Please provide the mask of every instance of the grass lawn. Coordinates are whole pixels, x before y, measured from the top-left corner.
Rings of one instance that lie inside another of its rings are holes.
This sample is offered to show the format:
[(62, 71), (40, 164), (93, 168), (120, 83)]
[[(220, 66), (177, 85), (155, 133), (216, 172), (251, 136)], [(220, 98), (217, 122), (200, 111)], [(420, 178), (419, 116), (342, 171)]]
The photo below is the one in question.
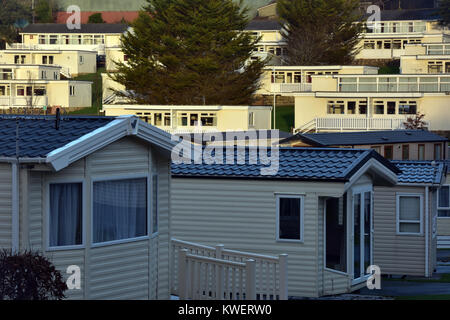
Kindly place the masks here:
[[(288, 106), (276, 106), (276, 129), (279, 129), (280, 131), (291, 132), (293, 127), (294, 127), (294, 120), (295, 120), (294, 116), (295, 108), (292, 104)], [(272, 112), (272, 123), (274, 123), (274, 109)]]
[(75, 115), (98, 115), (102, 107), (102, 80), (101, 73), (104, 73), (106, 71), (105, 68), (98, 68), (97, 73), (83, 75), (73, 78), (73, 80), (84, 81), (89, 81), (93, 82), (92, 87), (92, 107), (86, 108), (71, 112), (68, 114)]

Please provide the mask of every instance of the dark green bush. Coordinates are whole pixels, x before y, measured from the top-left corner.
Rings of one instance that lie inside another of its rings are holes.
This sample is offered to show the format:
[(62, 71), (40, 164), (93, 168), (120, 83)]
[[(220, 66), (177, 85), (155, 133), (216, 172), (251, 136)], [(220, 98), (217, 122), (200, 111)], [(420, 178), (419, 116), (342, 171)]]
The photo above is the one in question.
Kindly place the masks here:
[(65, 298), (64, 291), (68, 289), (61, 274), (47, 258), (37, 252), (29, 251), (14, 253), (10, 250), (2, 250), (0, 253), (0, 300), (59, 300)]

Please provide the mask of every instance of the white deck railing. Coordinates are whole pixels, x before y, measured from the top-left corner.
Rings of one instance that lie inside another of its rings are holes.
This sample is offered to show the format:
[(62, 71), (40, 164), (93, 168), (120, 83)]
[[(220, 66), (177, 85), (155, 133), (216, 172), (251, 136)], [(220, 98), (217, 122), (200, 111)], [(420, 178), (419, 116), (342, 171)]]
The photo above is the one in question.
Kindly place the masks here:
[(404, 122), (406, 122), (407, 117), (395, 118), (351, 118), (337, 117), (329, 118), (323, 117), (325, 118), (316, 118), (309, 122), (294, 130), (294, 134), (299, 132), (304, 133), (310, 131), (333, 130), (343, 131), (352, 130), (364, 130), (368, 131), (377, 130), (391, 130), (404, 129)]
[(304, 92), (311, 92), (312, 90), (312, 84), (310, 83), (272, 83), (271, 88), (272, 92), (275, 93), (285, 93)]
[(284, 300), (288, 299), (287, 278), (287, 254), (282, 254), (277, 257), (225, 249), (223, 245), (212, 247), (176, 239), (172, 239), (172, 250), (171, 293), (178, 296), (182, 299), (249, 300), (253, 299), (262, 300)]

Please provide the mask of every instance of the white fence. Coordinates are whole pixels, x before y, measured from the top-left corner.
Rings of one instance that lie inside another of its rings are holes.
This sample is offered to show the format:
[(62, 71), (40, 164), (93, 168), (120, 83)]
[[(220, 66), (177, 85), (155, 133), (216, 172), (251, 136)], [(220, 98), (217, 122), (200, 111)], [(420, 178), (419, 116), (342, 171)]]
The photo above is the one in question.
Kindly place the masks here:
[(282, 254), (277, 257), (225, 249), (223, 245), (212, 247), (184, 241), (173, 239), (171, 243), (172, 249), (171, 293), (178, 296), (182, 299), (217, 300), (287, 300), (288, 296), (287, 275), (287, 254)]
[(332, 118), (316, 118), (309, 122), (294, 130), (294, 134), (299, 132), (304, 133), (309, 131), (334, 130), (338, 131), (357, 130), (365, 130), (369, 131), (374, 130), (391, 130), (404, 129), (404, 124), (408, 117), (394, 118), (354, 118), (334, 117)]

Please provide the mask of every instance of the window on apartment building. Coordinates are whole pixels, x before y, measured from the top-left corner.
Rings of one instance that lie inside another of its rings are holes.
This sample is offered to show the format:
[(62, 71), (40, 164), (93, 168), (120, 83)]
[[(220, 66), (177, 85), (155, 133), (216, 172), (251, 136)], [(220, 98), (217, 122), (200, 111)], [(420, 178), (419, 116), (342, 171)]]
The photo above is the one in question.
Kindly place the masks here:
[(378, 50), (383, 48), (383, 41), (377, 41), (376, 43), (376, 47)]
[(347, 104), (347, 114), (356, 114), (356, 102), (352, 101), (348, 101)]
[(390, 101), (388, 102), (387, 103), (387, 114), (393, 115), (391, 114), (396, 114), (396, 102), (392, 102)]
[(158, 200), (159, 190), (158, 192), (159, 186), (158, 176), (159, 175), (155, 174), (152, 177), (152, 233), (157, 233), (158, 231), (158, 222), (159, 218), (158, 209)]
[(154, 125), (157, 126), (161, 126), (162, 124), (162, 113), (155, 113), (154, 116)]
[(344, 109), (345, 109), (343, 101), (328, 101), (327, 108), (327, 113), (330, 114), (344, 114)]
[(104, 44), (104, 39), (103, 35), (94, 35), (93, 41), (94, 39), (94, 44)]
[(389, 160), (393, 160), (393, 146), (384, 146), (384, 157)]
[(438, 194), (438, 217), (450, 217), (450, 186), (448, 185), (444, 185), (439, 189)]
[(129, 55), (125, 54), (123, 55), (123, 59), (125, 62), (128, 61), (128, 56)]
[(434, 160), (442, 160), (442, 145), (440, 144), (434, 144)]
[(69, 92), (70, 96), (75, 96), (75, 86), (71, 85), (70, 87), (69, 85)]
[(41, 79), (47, 79), (47, 74), (45, 70), (41, 71)]
[(186, 113), (181, 113), (181, 115), (179, 117), (179, 125), (182, 126), (188, 126), (188, 114)]
[(276, 47), (276, 54), (277, 56), (281, 56), (282, 54), (282, 49), (280, 47)]
[(14, 64), (19, 64), (20, 60), (20, 56), (19, 55), (15, 55), (14, 58)]
[(58, 44), (58, 35), (50, 35), (49, 38), (49, 43), (52, 44)]
[(390, 40), (386, 40), (385, 42), (384, 40), (384, 49), (391, 49), (391, 42)]
[(346, 202), (347, 196), (346, 192), (342, 198), (331, 198), (326, 200), (325, 221), (325, 237), (326, 259), (326, 268), (327, 268), (343, 272), (347, 272), (347, 217), (346, 210), (347, 207)]
[(423, 202), (421, 194), (397, 194), (397, 233), (402, 234), (420, 234), (422, 231), (422, 204)]
[(215, 126), (217, 125), (216, 120), (216, 114), (214, 113), (202, 113), (200, 118), (202, 126)]
[(79, 57), (79, 63), (82, 64), (84, 63), (84, 57), (85, 56), (81, 55)]
[(46, 36), (44, 35), (39, 35), (38, 39), (38, 43), (41, 44), (46, 44)]
[(379, 146), (371, 146), (371, 149), (375, 150), (377, 153), (381, 154), (381, 147)]
[(375, 49), (375, 43), (374, 41), (366, 40), (368, 41), (364, 41), (364, 47), (362, 48), (367, 49)]
[(402, 145), (402, 160), (409, 160), (409, 145)]
[(400, 40), (393, 40), (393, 49), (402, 49), (402, 41)]
[(189, 125), (192, 126), (197, 126), (198, 124), (199, 119), (198, 118), (198, 114), (190, 114)]
[(384, 114), (384, 102), (382, 101), (375, 101), (374, 106), (374, 114)]
[(443, 72), (443, 63), (440, 61), (432, 61), (428, 62), (428, 73), (431, 74), (438, 74)]
[(49, 58), (49, 63), (50, 65), (54, 64), (54, 56), (49, 56), (48, 60)]
[(367, 114), (367, 102), (365, 101), (360, 101), (358, 106), (359, 112), (359, 114)]
[(254, 127), (255, 123), (254, 112), (249, 112), (248, 121), (248, 126), (250, 127)]
[(303, 196), (287, 196), (277, 195), (277, 216), (278, 222), (277, 239), (281, 240), (302, 241), (303, 237), (302, 230), (302, 206)]
[(163, 120), (164, 126), (171, 126), (171, 113), (164, 113), (164, 122)]
[(418, 160), (425, 160), (425, 145), (423, 144), (419, 144), (418, 147)]
[(19, 96), (25, 96), (25, 88), (22, 86), (17, 86), (16, 89), (16, 95)]
[(54, 72), (53, 71), (53, 76), (54, 80), (58, 80), (59, 74), (60, 73)]
[(0, 96), (4, 96), (7, 95), (6, 92), (6, 86), (0, 86)]
[(45, 86), (35, 86), (33, 91), (35, 96), (45, 96), (46, 92), (46, 90)]
[(42, 56), (42, 64), (48, 64), (48, 57), (46, 56)]
[(32, 86), (26, 86), (26, 95), (28, 96), (32, 96), (33, 90)]
[(137, 238), (148, 235), (147, 220), (148, 215), (147, 178), (138, 178), (136, 179), (113, 180), (107, 181), (98, 181), (93, 183), (93, 242), (98, 243)]
[(82, 187), (82, 183), (56, 183), (49, 185), (49, 247), (56, 247), (81, 245), (83, 242), (82, 237), (83, 223), (82, 210), (83, 204)]
[(404, 101), (400, 101), (399, 104), (399, 108), (398, 113), (401, 114), (413, 114), (411, 115), (417, 114), (417, 102), (415, 101), (408, 101), (410, 102)]

